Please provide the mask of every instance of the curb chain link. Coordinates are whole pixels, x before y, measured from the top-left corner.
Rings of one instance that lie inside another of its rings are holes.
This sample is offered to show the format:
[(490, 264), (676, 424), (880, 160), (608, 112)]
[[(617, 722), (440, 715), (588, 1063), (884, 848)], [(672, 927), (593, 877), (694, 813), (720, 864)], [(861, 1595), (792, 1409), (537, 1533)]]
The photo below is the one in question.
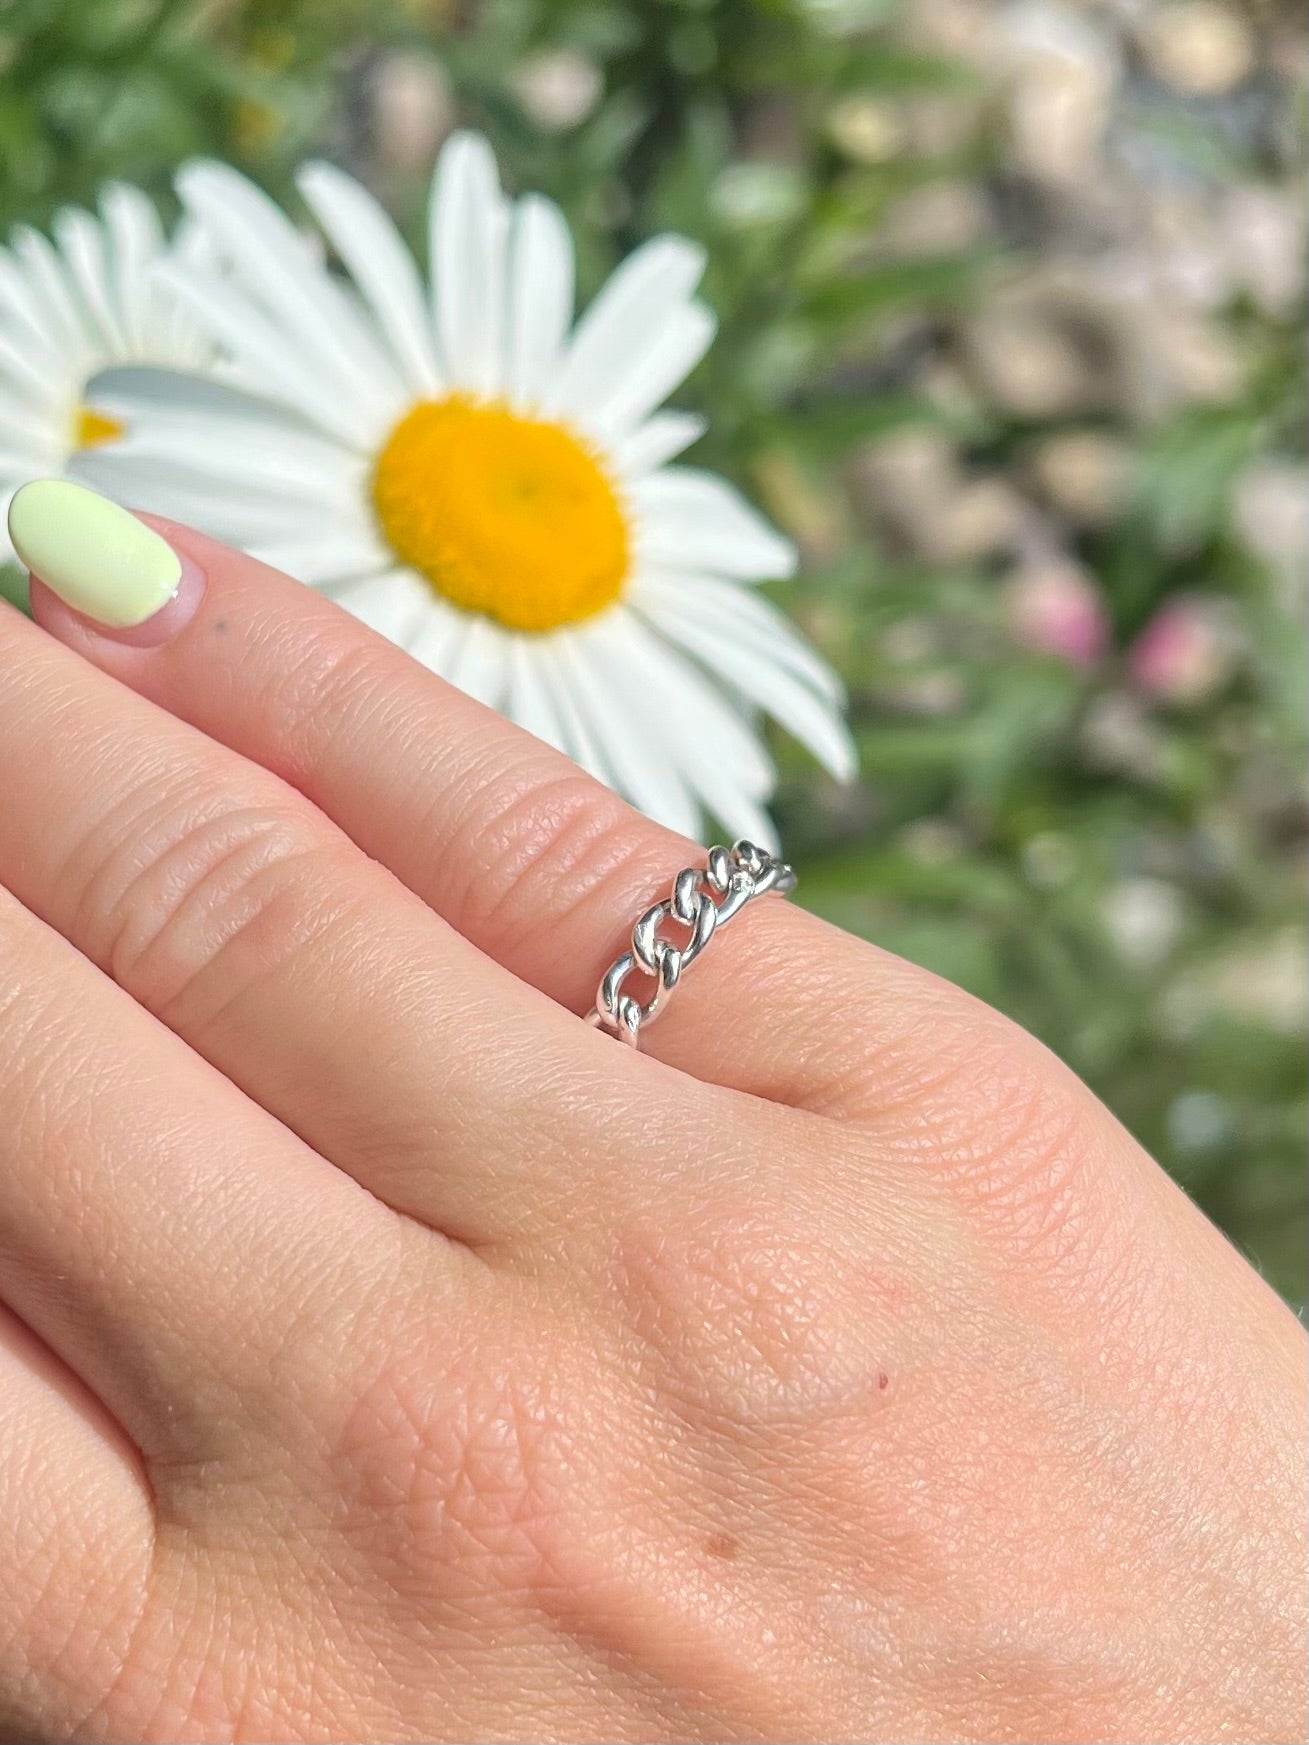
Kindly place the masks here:
[[(708, 851), (706, 867), (685, 869), (676, 876), (670, 896), (645, 910), (631, 932), (631, 947), (616, 958), (599, 983), (595, 1004), (585, 1021), (637, 1047), (641, 1029), (663, 1011), (681, 976), (706, 947), (710, 939), (753, 898), (769, 894), (789, 895), (798, 882), (792, 867), (743, 838), (729, 849), (718, 845)], [(628, 977), (639, 970), (655, 980), (655, 990), (644, 1003), (623, 990)]]

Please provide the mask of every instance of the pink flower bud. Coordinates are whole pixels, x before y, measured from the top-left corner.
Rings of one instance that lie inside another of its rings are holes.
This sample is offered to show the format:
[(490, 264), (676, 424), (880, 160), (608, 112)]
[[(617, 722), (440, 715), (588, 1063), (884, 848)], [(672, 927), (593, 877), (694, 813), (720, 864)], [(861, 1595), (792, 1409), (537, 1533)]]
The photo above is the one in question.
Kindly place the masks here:
[(1072, 561), (1056, 558), (1027, 564), (1012, 577), (1007, 590), (1010, 632), (1018, 645), (1055, 658), (1082, 671), (1095, 667), (1106, 649), (1109, 631), (1108, 618), (1100, 591), (1088, 573)]
[(1225, 620), (1218, 602), (1182, 595), (1164, 605), (1142, 631), (1128, 654), (1128, 670), (1139, 688), (1154, 699), (1171, 704), (1198, 704), (1214, 694), (1231, 673), (1234, 654), (1232, 628)]

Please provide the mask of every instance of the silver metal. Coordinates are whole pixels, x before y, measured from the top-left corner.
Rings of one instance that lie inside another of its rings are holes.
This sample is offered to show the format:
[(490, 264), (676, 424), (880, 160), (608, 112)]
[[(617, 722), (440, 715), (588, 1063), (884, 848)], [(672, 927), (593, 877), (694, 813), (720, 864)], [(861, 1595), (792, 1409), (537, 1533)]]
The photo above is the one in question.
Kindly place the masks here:
[[(670, 896), (652, 905), (640, 917), (632, 930), (630, 947), (615, 959), (600, 981), (595, 1003), (585, 1021), (637, 1047), (642, 1029), (664, 1010), (681, 977), (714, 937), (751, 899), (770, 894), (787, 896), (795, 889), (798, 880), (792, 867), (743, 838), (729, 849), (719, 846), (709, 849), (705, 868), (688, 868), (677, 874)], [(623, 990), (629, 976), (639, 972), (654, 981), (654, 988), (644, 1002)]]

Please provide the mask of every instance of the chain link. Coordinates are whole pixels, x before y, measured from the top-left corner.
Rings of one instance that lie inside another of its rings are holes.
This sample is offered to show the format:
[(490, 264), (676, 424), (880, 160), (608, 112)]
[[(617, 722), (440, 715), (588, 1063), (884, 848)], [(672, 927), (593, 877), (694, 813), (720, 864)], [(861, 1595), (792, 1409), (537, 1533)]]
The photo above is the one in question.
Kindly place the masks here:
[[(631, 932), (631, 948), (616, 957), (600, 982), (595, 1004), (585, 1021), (637, 1047), (643, 1026), (660, 1014), (687, 969), (712, 939), (751, 899), (768, 894), (789, 895), (798, 883), (793, 868), (744, 838), (728, 849), (718, 845), (708, 851), (706, 868), (688, 868), (677, 874), (670, 896), (645, 910)], [(640, 971), (656, 983), (645, 1003), (622, 990), (629, 976)]]

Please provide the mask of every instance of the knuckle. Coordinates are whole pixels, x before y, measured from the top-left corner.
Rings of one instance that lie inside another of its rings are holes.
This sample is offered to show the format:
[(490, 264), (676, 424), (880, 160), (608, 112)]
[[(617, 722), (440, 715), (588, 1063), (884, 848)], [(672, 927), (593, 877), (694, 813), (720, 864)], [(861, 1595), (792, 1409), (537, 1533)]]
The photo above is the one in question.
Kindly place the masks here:
[(619, 887), (628, 894), (623, 913), (645, 898), (654, 883), (667, 878), (667, 856), (659, 852), (659, 832), (633, 812), (623, 800), (562, 759), (551, 755), (545, 771), (532, 759), (517, 773), (499, 771), (486, 779), (466, 808), (466, 831), (471, 851), (467, 864), (484, 869), (464, 890), (459, 907), (472, 933), (501, 940), (508, 951), (516, 951), (537, 931), (541, 915), (549, 916), (554, 936), (582, 908), (595, 906), (607, 891)]
[(548, 1605), (548, 1596), (584, 1587), (595, 1577), (583, 1549), (589, 1536), (581, 1514), (599, 1471), (587, 1391), (558, 1341), (548, 1341), (516, 1320), (498, 1333), (484, 1326), (448, 1343), (445, 1363), (432, 1362), (431, 1327), (387, 1350), (352, 1396), (353, 1401), (333, 1450), (333, 1465), (345, 1500), (347, 1535), (388, 1580), (412, 1592), (416, 1581), (446, 1604)]
[(802, 1232), (752, 1208), (728, 1207), (701, 1215), (693, 1232), (677, 1237), (658, 1227), (631, 1227), (618, 1242), (611, 1277), (621, 1316), (650, 1354), (650, 1380), (678, 1416), (694, 1428), (732, 1436), (809, 1435), (815, 1426), (847, 1414), (864, 1415), (889, 1386), (885, 1365), (888, 1318), (902, 1319), (905, 1285), (886, 1270), (876, 1270), (848, 1251), (837, 1236), (811, 1227)]
[(314, 925), (305, 863), (325, 851), (324, 837), (281, 796), (218, 805), (173, 792), (142, 811), (123, 808), (108, 826), (110, 842), (84, 886), (72, 932), (90, 956), (122, 986), (161, 1015), (193, 998), (207, 974), (239, 942), (248, 950), (247, 975), (273, 968)]
[(277, 738), (287, 777), (299, 787), (311, 787), (316, 768), (331, 761), (338, 743), (359, 738), (367, 723), (361, 719), (394, 695), (395, 646), (372, 637), (352, 618), (333, 624), (330, 633), (302, 637), (293, 660), (273, 662), (273, 676), (260, 703), (260, 714), (277, 722)]
[(879, 1153), (929, 1176), (956, 1202), (998, 1229), (1008, 1253), (1023, 1260), (1059, 1263), (1085, 1253), (1104, 1231), (1107, 1210), (1101, 1161), (1103, 1128), (1092, 1094), (1035, 1039), (996, 1012), (961, 994), (940, 1004), (930, 1047), (922, 1036), (909, 1046), (921, 1063), (905, 1097), (874, 1121)]
[(826, 990), (833, 1009), (859, 1015), (859, 1061), (849, 1078), (846, 1107), (873, 1130), (903, 1135), (907, 1142), (924, 1133), (924, 1118), (950, 1105), (978, 1045), (1005, 1020), (979, 1000), (920, 966), (870, 944), (861, 944), (839, 965)]
[(1094, 1191), (1095, 1148), (1087, 1134), (1086, 1108), (1069, 1097), (1067, 1088), (1030, 1067), (1014, 1070), (1009, 1078), (1010, 1100), (990, 1114), (991, 1131), (973, 1145), (960, 1149), (968, 1193), (1002, 1229), (1008, 1252), (1027, 1259), (1043, 1256), (1052, 1262), (1073, 1259), (1081, 1250), (1091, 1224), (1098, 1228), (1099, 1195)]

